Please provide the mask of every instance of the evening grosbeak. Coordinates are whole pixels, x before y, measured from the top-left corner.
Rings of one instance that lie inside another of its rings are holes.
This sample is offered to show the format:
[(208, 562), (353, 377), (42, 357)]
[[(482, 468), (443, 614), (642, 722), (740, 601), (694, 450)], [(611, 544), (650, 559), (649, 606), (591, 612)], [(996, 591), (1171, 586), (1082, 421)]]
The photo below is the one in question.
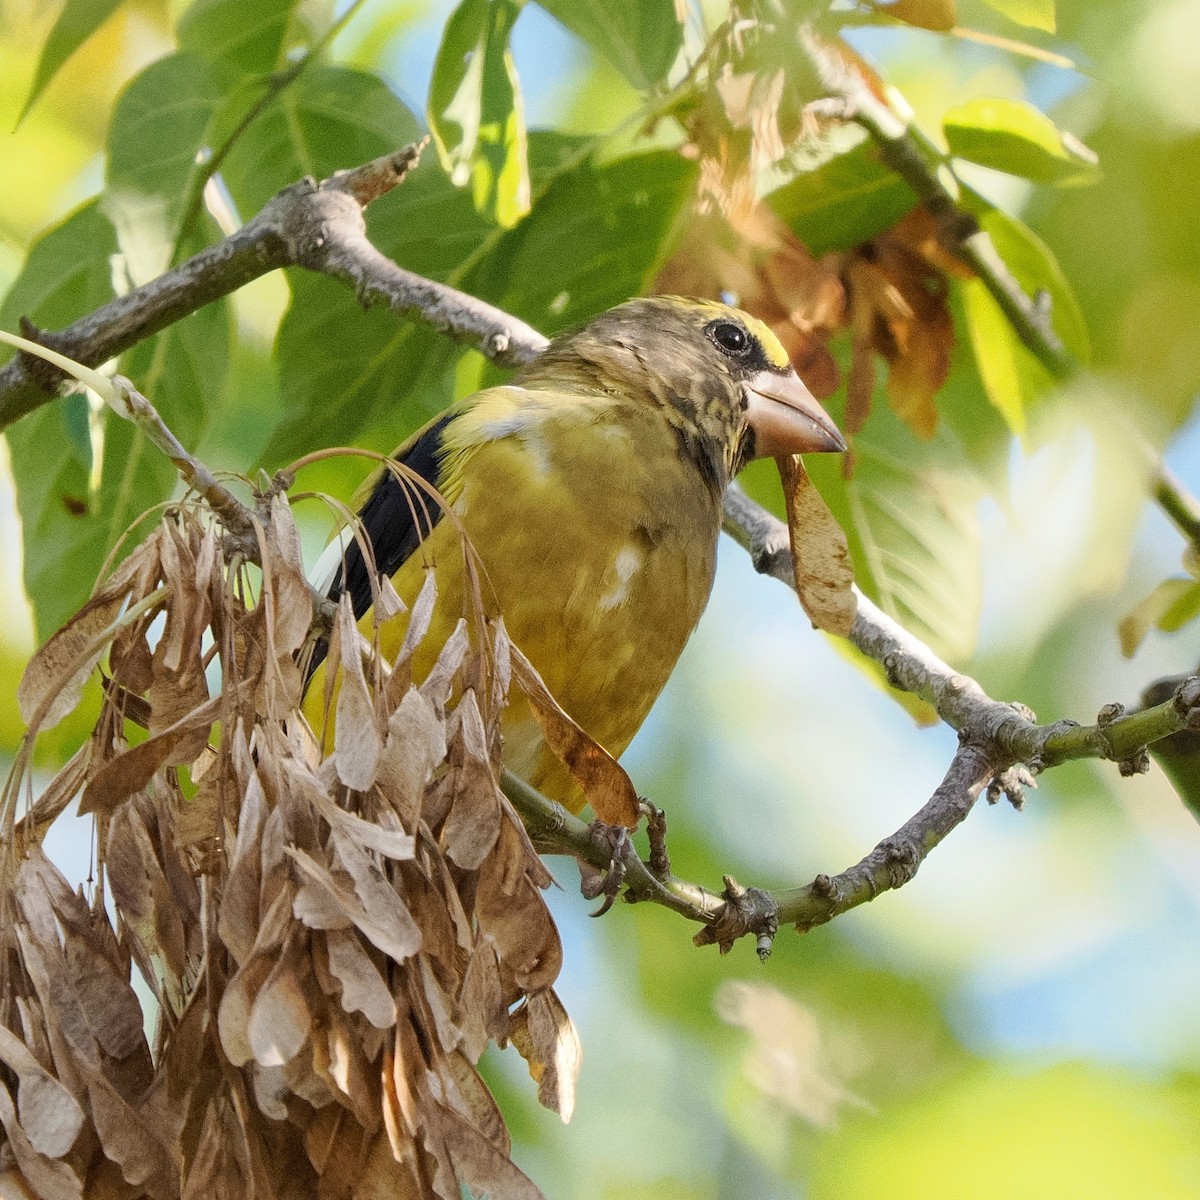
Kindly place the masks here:
[[(433, 484), (457, 516), (479, 557), (483, 595), (566, 712), (615, 757), (625, 750), (672, 671), (706, 604), (713, 582), (724, 490), (751, 458), (845, 449), (840, 432), (794, 371), (776, 335), (755, 317), (718, 303), (671, 296), (628, 301), (559, 338), (506, 385), (488, 388), (455, 404), (411, 438), (392, 456)], [(428, 563), (436, 569), (437, 599), (432, 625), (413, 662), (419, 682), (464, 611), (464, 560), (460, 532), (431, 501), (384, 469), (359, 514), (378, 571), (388, 574), (406, 605), (417, 595)], [(580, 788), (546, 746), (527, 701), (514, 694), (504, 721), (504, 763), (516, 774), (575, 812), (585, 803)], [(370, 571), (357, 541), (331, 545), (336, 569), (325, 594), (336, 600), (347, 590), (365, 635), (373, 634)], [(304, 707), (312, 727), (331, 744), (332, 713), (324, 714), (324, 647), (319, 645)], [(409, 619), (406, 612), (386, 620), (378, 630), (380, 652), (390, 662), (399, 651)]]

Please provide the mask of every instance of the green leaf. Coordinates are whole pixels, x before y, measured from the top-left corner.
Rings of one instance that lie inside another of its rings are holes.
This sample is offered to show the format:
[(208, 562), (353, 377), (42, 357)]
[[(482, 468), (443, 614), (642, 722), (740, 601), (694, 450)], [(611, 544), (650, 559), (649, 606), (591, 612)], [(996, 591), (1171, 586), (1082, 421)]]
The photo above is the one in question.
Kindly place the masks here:
[(765, 198), (767, 203), (793, 231), (814, 255), (853, 248), (892, 227), (918, 203), (915, 193), (896, 174), (881, 163), (872, 141), (859, 139), (851, 149), (832, 158), (815, 169), (803, 173)]
[[(93, 471), (76, 440), (86, 432), (87, 418), (82, 397), (74, 396), (43, 406), (6, 430), (24, 535), (25, 586), (34, 607), (39, 637), (48, 636), (83, 604), (109, 551), (141, 513), (170, 494), (177, 481), (176, 467), (133, 426), (104, 409), (98, 416), (103, 459)], [(59, 327), (113, 298), (110, 258), (117, 253), (116, 233), (96, 202), (91, 202), (37, 242), (0, 310), (0, 326), (10, 330), (24, 313), (48, 329)], [(223, 301), (205, 308), (131, 351), (120, 367), (152, 401), (185, 444), (193, 445), (215, 396), (223, 386), (230, 352), (228, 307)]]
[(69, 58), (120, 6), (123, 0), (67, 0), (45, 42), (31, 88), (17, 121), (19, 126), (43, 92)]
[(243, 0), (195, 0), (179, 21), (177, 31), (180, 49), (194, 52), (230, 75), (252, 76), (265, 74), (278, 67), (285, 48), (285, 37), (298, 0), (258, 0), (250, 6)]
[(1016, 23), (1054, 33), (1056, 28), (1055, 0), (983, 0), (990, 8)]
[(1152, 627), (1170, 633), (1176, 632), (1200, 616), (1200, 581), (1193, 579), (1170, 578), (1162, 581), (1120, 621), (1118, 628), (1123, 655), (1132, 657)]
[(539, 5), (589, 45), (637, 88), (647, 90), (662, 81), (675, 60), (682, 45), (683, 29), (676, 12), (675, 0), (538, 0)]
[(522, 223), (501, 238), (496, 246), (464, 280), (463, 286), (550, 335), (644, 291), (661, 265), (685, 206), (694, 192), (696, 168), (674, 152), (657, 151), (627, 156), (598, 167), (587, 161), (557, 176)]
[[(20, 420), (6, 430), (24, 541), (24, 582), (35, 612), (39, 637), (49, 636), (80, 605), (89, 593), (98, 559), (94, 522), (89, 514), (89, 443), (86, 458), (69, 432), (62, 403), (48, 403)], [(0, 309), (0, 327), (14, 331), (22, 314), (48, 328), (59, 327), (112, 298), (110, 257), (117, 250), (113, 228), (93, 200), (47, 233), (31, 248), (23, 268)], [(80, 397), (71, 401), (71, 421), (77, 435)]]
[(1012, 433), (1023, 437), (1027, 428), (1025, 391), (1018, 357), (1024, 352), (1010, 323), (981, 280), (971, 279), (962, 282), (959, 289), (971, 344), (987, 397), (1002, 416)]
[[(445, 338), (380, 306), (364, 312), (354, 293), (339, 283), (304, 272), (290, 277), (292, 299), (278, 332), (276, 349), (286, 413), (266, 452), (269, 465), (276, 466), (314, 448), (360, 442), (365, 428), (376, 431), (369, 441), (377, 449), (389, 449), (450, 400), (449, 367), (462, 352)], [(476, 214), (467, 194), (453, 187), (441, 169), (431, 162), (412, 172), (401, 186), (368, 208), (369, 234), (380, 250), (405, 267), (426, 276), (445, 281), (484, 240), (491, 228)]]
[[(241, 212), (254, 214), (279, 190), (306, 175), (319, 179), (398, 149), (415, 138), (419, 131), (416, 119), (377, 76), (348, 68), (315, 64), (306, 69), (239, 138), (225, 160), (221, 173)], [(213, 144), (220, 144), (240, 121), (245, 110), (245, 94), (239, 94), (224, 105), (214, 127)]]
[[(1027, 407), (1056, 386), (1053, 376), (1020, 341), (1011, 324), (981, 280), (976, 277), (959, 284), (969, 336), (987, 395), (1015, 434), (1025, 434)], [(980, 227), (990, 235), (998, 252), (1027, 295), (1045, 297), (1054, 329), (1066, 348), (1082, 367), (1091, 360), (1087, 326), (1074, 293), (1051, 250), (1021, 222), (996, 209), (986, 208), (978, 216)]]
[(508, 229), (530, 209), (530, 187), (526, 132), (518, 80), (508, 41), (523, 0), (462, 0), (447, 22), (431, 80), (427, 117), (441, 160), (456, 186), (470, 185), (477, 210)]
[(1077, 183), (1096, 180), (1098, 174), (1096, 155), (1071, 135), (1062, 133), (1048, 117), (1035, 107), (1023, 101), (990, 97), (978, 97), (948, 111), (942, 122), (950, 153), (979, 164), (1041, 183)]
[(180, 232), (180, 223), (200, 178), (199, 154), (210, 145), (210, 132), (221, 91), (211, 67), (198, 54), (178, 53), (154, 62), (132, 81), (118, 100), (108, 137), (108, 165), (103, 205), (118, 234), (128, 274), (135, 285), (155, 277), (170, 264)]

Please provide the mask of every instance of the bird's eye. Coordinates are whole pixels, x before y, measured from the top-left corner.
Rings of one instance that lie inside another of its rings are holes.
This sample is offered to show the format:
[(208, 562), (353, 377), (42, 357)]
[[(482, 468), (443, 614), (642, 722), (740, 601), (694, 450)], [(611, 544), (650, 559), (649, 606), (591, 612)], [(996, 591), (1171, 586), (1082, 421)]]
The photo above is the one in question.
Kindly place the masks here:
[(748, 353), (751, 347), (750, 335), (741, 325), (728, 321), (717, 321), (708, 327), (709, 336), (722, 351), (732, 356), (740, 357)]

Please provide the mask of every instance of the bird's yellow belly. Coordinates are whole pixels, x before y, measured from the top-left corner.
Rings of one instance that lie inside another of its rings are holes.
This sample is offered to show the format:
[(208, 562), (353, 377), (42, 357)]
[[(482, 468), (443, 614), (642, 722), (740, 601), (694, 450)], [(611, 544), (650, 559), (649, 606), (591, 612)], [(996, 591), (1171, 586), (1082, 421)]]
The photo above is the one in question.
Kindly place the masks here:
[[(481, 588), (487, 611), (501, 614), (511, 640), (526, 654), (562, 707), (614, 756), (623, 753), (668, 678), (707, 601), (713, 578), (719, 521), (719, 502), (706, 490), (680, 512), (677, 497), (697, 491), (688, 466), (674, 455), (661, 456), (654, 470), (614, 477), (603, 452), (609, 447), (577, 440), (548, 470), (545, 447), (507, 438), (479, 450), (464, 473), (454, 507), (482, 565)], [(423, 560), (435, 566), (438, 595), (432, 627), (413, 662), (417, 680), (427, 673), (446, 637), (466, 612), (462, 544), (452, 521), (442, 518), (423, 549), (399, 570), (394, 580), (402, 598), (410, 602), (423, 580)], [(540, 790), (577, 812), (585, 800), (565, 769), (544, 746), (527, 702), (514, 694), (504, 720), (505, 764)], [(380, 650), (390, 661), (399, 650), (409, 619), (402, 613), (380, 628)], [(370, 633), (369, 613), (362, 626)], [(321, 691), (316, 678), (310, 693)]]

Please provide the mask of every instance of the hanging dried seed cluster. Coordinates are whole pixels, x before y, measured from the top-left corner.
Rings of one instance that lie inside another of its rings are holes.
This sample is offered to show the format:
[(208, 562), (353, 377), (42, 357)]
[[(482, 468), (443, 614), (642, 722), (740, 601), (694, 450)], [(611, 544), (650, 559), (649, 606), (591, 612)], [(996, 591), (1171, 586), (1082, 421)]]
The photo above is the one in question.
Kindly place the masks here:
[[(66, 715), (105, 653), (109, 675), (102, 715), (91, 738), (21, 820), (15, 814), (29, 742), (4, 798), (5, 848), (0, 865), (0, 1192), (44, 1197), (460, 1197), (463, 1184), (493, 1197), (538, 1197), (538, 1191), (510, 1160), (506, 1124), (475, 1067), (489, 1040), (513, 1042), (527, 1060), (543, 1103), (569, 1117), (580, 1053), (573, 1026), (551, 987), (562, 961), (559, 937), (539, 891), (550, 879), (497, 783), (498, 723), (516, 656), (523, 690), (532, 682), (497, 621), (462, 622), (426, 680), (414, 686), (408, 663), (433, 610), (432, 577), (412, 609), (409, 639), (395, 664), (380, 664), (344, 606), (331, 632), (330, 659), (342, 665), (335, 748), (323, 758), (297, 710), (303, 682), (295, 657), (307, 639), (313, 611), (289, 506), (277, 495), (257, 526), (262, 574), (224, 560), (221, 537), (201, 507), (182, 505), (133, 553), (30, 665), (18, 698), (32, 732)], [(73, 890), (39, 848), (43, 831), (78, 793), (97, 822), (97, 879), (89, 898)], [(149, 1042), (131, 976), (134, 965), (154, 995), (156, 1032)]]

